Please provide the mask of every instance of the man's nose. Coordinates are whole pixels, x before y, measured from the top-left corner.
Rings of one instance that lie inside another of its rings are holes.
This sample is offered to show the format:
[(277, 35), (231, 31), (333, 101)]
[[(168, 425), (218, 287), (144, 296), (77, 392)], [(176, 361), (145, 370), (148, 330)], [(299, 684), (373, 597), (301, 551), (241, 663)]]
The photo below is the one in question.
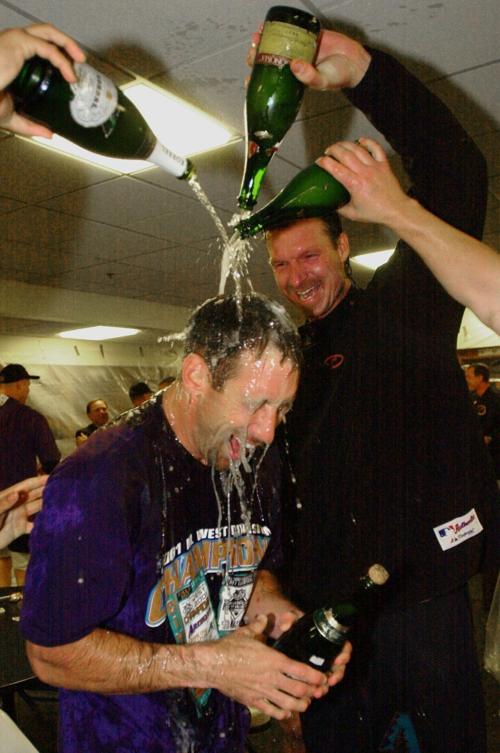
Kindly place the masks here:
[(305, 276), (301, 265), (292, 261), (289, 268), (289, 276), (288, 281), (289, 285), (295, 288), (300, 287), (304, 280)]
[(277, 410), (269, 405), (261, 407), (256, 413), (249, 428), (248, 437), (251, 442), (258, 444), (271, 444), (274, 438), (275, 431), (277, 424)]

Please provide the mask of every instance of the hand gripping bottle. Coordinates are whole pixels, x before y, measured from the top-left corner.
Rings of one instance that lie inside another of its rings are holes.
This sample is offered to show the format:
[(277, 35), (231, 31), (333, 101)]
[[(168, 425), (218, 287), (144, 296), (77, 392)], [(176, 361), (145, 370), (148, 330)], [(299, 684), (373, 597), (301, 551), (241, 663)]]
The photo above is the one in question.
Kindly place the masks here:
[(110, 79), (87, 64), (75, 64), (74, 69), (78, 79), (75, 84), (68, 83), (57, 68), (48, 61), (39, 57), (34, 57), (26, 62), (18, 76), (8, 87), (14, 102), (15, 109), (31, 119), (40, 123), (83, 148), (108, 157), (127, 159), (139, 159), (153, 162), (171, 174), (182, 179), (188, 178), (195, 171), (191, 161), (176, 154), (159, 143), (138, 109), (115, 85)]
[(300, 58), (312, 63), (315, 57), (317, 41), (320, 29), (319, 21), (313, 16), (301, 10), (284, 6), (272, 6), (267, 14), (247, 91), (245, 107), (246, 142), (246, 163), (238, 201), (240, 209), (249, 210), (255, 205), (268, 164), (297, 115), (303, 97), (304, 87), (294, 76), (289, 65), (292, 59)]

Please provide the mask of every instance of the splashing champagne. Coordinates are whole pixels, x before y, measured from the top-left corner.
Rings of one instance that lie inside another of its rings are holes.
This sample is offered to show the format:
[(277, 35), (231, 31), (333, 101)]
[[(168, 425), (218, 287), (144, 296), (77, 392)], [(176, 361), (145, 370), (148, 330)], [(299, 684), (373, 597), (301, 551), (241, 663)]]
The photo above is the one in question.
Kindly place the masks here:
[(85, 149), (109, 157), (127, 159), (143, 159), (154, 163), (177, 178), (188, 179), (194, 172), (194, 167), (189, 159), (177, 155), (159, 142), (137, 108), (115, 85), (110, 79), (87, 64), (75, 64), (75, 72), (78, 79), (75, 84), (68, 83), (57, 68), (48, 61), (39, 57), (34, 57), (26, 62), (18, 76), (8, 88), (13, 98), (16, 110)]
[(267, 14), (247, 91), (245, 107), (246, 143), (247, 151), (246, 164), (238, 201), (239, 207), (248, 211), (255, 205), (267, 167), (273, 155), (277, 151), (284, 136), (294, 121), (303, 98), (304, 85), (297, 80), (288, 66), (293, 58), (300, 58), (310, 62), (314, 60), (320, 25), (316, 17), (297, 9), (284, 6), (273, 6)]

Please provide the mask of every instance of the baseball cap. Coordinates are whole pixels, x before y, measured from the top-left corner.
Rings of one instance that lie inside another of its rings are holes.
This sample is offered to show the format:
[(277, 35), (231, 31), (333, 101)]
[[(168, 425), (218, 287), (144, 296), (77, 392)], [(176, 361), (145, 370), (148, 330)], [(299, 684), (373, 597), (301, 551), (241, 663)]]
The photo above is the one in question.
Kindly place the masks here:
[(13, 383), (22, 380), (38, 379), (41, 377), (34, 375), (30, 375), (24, 367), (20, 364), (7, 364), (0, 372), (0, 384)]

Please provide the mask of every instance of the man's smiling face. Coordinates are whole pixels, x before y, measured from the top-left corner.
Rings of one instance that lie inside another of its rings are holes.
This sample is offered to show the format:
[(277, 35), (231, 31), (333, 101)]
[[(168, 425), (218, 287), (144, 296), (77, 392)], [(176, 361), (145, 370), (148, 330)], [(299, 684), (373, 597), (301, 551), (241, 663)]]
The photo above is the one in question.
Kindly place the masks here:
[(317, 319), (325, 316), (342, 300), (349, 286), (344, 269), (344, 263), (349, 254), (349, 245), (345, 233), (340, 234), (336, 246), (329, 236), (323, 222), (319, 219), (314, 218), (297, 222), (287, 227), (270, 231), (267, 239), (271, 265), (277, 285), (288, 300), (300, 308), (308, 319)]

